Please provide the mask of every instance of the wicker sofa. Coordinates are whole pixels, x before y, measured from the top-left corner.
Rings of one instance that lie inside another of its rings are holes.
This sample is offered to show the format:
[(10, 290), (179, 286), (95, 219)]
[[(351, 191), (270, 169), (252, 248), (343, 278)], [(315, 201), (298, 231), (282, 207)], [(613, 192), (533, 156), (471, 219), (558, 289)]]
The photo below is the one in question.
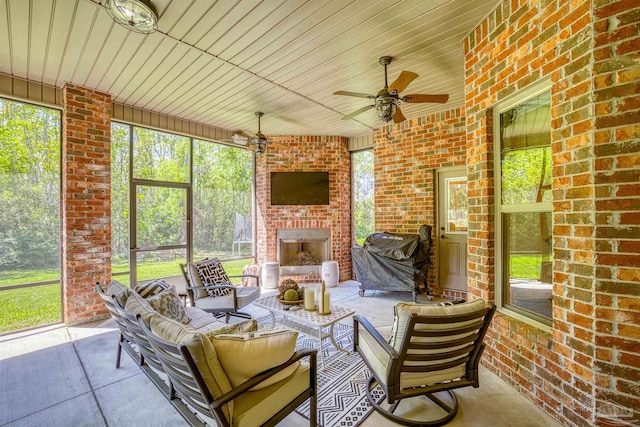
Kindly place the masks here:
[[(316, 426), (316, 349), (295, 350), (297, 333), (289, 330), (257, 331), (257, 321), (250, 319), (231, 324), (224, 323), (212, 315), (194, 307), (172, 307), (163, 302), (159, 311), (148, 301), (157, 298), (160, 293), (169, 293), (166, 289), (157, 292), (143, 289), (139, 294), (114, 280), (104, 292), (98, 283), (95, 288), (107, 306), (120, 331), (117, 361), (118, 367), (122, 348), (126, 350), (190, 425), (248, 426), (274, 425), (309, 398), (311, 408), (310, 425)], [(184, 308), (187, 320), (179, 312)]]

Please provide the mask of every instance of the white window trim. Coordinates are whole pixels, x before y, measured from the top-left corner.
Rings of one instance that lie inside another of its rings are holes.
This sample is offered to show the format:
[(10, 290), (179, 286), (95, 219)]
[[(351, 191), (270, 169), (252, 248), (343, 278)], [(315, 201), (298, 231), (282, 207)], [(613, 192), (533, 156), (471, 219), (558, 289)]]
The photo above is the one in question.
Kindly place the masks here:
[(503, 272), (501, 266), (503, 262), (502, 227), (502, 213), (535, 212), (551, 211), (553, 214), (552, 202), (525, 204), (503, 207), (501, 201), (501, 171), (500, 148), (501, 144), (500, 135), (500, 115), (527, 100), (550, 90), (552, 85), (551, 79), (545, 79), (509, 97), (495, 106), (493, 112), (494, 160), (494, 221), (495, 231), (494, 250), (495, 261), (494, 288), (497, 311), (551, 334), (553, 327), (507, 308), (504, 304), (503, 279)]

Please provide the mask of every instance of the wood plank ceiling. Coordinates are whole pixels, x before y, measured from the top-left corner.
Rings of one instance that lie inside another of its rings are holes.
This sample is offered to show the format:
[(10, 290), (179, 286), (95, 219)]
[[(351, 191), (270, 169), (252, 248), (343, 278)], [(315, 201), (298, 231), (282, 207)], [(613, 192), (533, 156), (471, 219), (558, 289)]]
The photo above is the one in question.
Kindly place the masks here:
[(166, 114), (228, 129), (258, 130), (254, 111), (265, 111), (261, 130), (268, 134), (355, 136), (368, 133), (384, 124), (372, 110), (357, 116), (355, 120), (341, 120), (341, 116), (367, 105), (370, 100), (332, 95), (337, 89), (374, 94), (384, 86), (383, 68), (377, 63), (380, 56), (387, 55), (395, 57), (389, 68), (389, 78), (392, 82), (402, 69), (420, 74), (404, 93), (449, 93), (448, 104), (401, 104), (405, 116), (411, 118), (463, 105), (464, 92), (462, 40), (499, 1), (495, 0), (189, 0), (151, 0), (159, 16), (159, 30), (149, 35), (134, 33), (114, 23), (104, 9), (105, 0), (0, 0), (0, 72), (60, 87), (70, 82), (110, 93), (115, 101)]

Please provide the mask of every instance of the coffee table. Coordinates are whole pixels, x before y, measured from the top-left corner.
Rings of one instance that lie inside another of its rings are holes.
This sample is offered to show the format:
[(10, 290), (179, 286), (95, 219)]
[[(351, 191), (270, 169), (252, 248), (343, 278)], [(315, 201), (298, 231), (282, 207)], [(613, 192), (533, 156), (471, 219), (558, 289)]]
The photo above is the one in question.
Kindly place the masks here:
[(319, 350), (322, 367), (325, 367), (323, 348), (323, 341), (328, 338), (336, 349), (349, 355), (349, 350), (342, 347), (336, 342), (333, 331), (335, 323), (354, 314), (355, 310), (348, 308), (332, 305), (331, 308), (331, 314), (325, 315), (321, 315), (316, 311), (306, 311), (302, 308), (298, 310), (285, 309), (292, 306), (286, 306), (278, 302), (275, 296), (269, 296), (258, 299), (252, 303), (256, 306), (266, 310), (270, 313), (272, 322), (271, 327), (275, 327), (276, 319), (276, 314), (284, 316), (277, 322), (303, 333), (319, 341)]

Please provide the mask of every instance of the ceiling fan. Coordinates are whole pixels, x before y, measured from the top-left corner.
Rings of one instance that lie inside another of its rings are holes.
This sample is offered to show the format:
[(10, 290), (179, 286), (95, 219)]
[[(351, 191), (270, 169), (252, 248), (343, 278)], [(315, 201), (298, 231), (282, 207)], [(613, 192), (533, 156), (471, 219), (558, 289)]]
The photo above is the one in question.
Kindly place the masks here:
[(269, 138), (266, 137), (261, 131), (261, 119), (265, 114), (262, 112), (255, 112), (255, 114), (258, 118), (258, 130), (255, 134), (247, 131), (237, 130), (233, 131), (232, 140), (234, 143), (247, 146), (247, 148), (254, 151), (258, 155), (263, 154), (269, 145), (278, 148), (285, 148), (285, 146), (274, 142)]
[(421, 94), (413, 94), (402, 96), (398, 93), (409, 87), (408, 86), (413, 80), (418, 77), (418, 74), (408, 71), (402, 71), (396, 80), (389, 87), (387, 75), (387, 67), (393, 59), (390, 55), (379, 58), (379, 63), (384, 66), (385, 86), (375, 95), (345, 91), (337, 91), (333, 95), (340, 95), (374, 99), (374, 104), (359, 109), (343, 117), (345, 120), (350, 119), (374, 107), (380, 119), (386, 122), (393, 120), (394, 124), (406, 120), (398, 105), (399, 101), (410, 103), (446, 103), (449, 97), (449, 94), (437, 94), (433, 95)]

